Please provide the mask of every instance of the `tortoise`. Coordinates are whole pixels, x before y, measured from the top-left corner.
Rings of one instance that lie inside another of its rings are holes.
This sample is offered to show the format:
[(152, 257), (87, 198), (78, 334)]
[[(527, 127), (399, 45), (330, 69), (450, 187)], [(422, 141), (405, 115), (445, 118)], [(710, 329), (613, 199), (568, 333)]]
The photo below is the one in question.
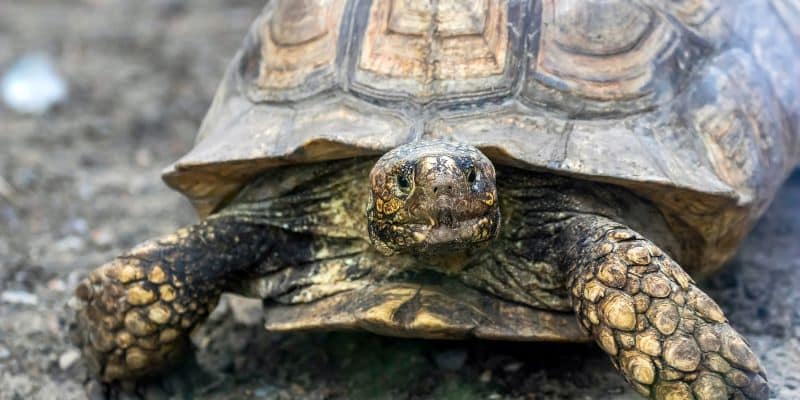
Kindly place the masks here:
[(262, 298), (267, 331), (358, 329), (400, 337), (578, 342), (594, 340), (638, 393), (651, 398), (710, 399), (730, 398), (767, 399), (767, 377), (746, 340), (729, 325), (722, 310), (694, 283), (724, 266), (800, 157), (800, 40), (800, 4), (791, 1), (655, 0), (570, 1), (566, 0), (419, 1), (273, 0), (265, 6), (229, 67), (190, 152), (165, 170), (163, 180), (189, 198), (202, 220), (165, 236), (145, 242), (90, 273), (75, 289), (73, 339), (101, 381), (128, 381), (159, 373), (186, 352), (189, 332), (204, 320), (224, 291)]

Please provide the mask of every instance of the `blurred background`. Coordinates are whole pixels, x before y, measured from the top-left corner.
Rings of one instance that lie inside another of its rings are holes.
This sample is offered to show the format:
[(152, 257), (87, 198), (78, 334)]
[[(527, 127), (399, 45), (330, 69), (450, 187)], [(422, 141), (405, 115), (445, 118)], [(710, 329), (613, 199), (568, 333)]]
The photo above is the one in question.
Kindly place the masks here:
[[(530, 344), (399, 340), (358, 333), (266, 334), (260, 327), (260, 303), (233, 297), (225, 297), (209, 322), (193, 336), (198, 355), (169, 376), (149, 382), (130, 394), (92, 382), (78, 352), (66, 341), (64, 305), (77, 281), (95, 266), (147, 238), (168, 232), (195, 219), (187, 201), (161, 183), (159, 171), (188, 150), (225, 67), (264, 0), (76, 0), (66, 1), (0, 0), (0, 399), (166, 398), (348, 399), (637, 399), (600, 351), (591, 345)], [(736, 328), (745, 333), (766, 365), (775, 399), (800, 399), (800, 222), (800, 174), (794, 174), (730, 266), (702, 286), (721, 304)]]

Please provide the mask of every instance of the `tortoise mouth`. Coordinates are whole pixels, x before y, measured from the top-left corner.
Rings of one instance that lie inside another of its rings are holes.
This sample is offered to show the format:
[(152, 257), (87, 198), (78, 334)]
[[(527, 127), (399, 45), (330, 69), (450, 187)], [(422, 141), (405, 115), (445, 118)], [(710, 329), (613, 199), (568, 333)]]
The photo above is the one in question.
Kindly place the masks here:
[(411, 230), (413, 239), (416, 243), (415, 247), (417, 252), (439, 251), (445, 249), (460, 249), (471, 245), (489, 241), (495, 237), (498, 231), (500, 220), (498, 211), (491, 215), (486, 215), (460, 220), (448, 219), (444, 221), (437, 220), (427, 224), (411, 223), (401, 225), (403, 229)]
[(500, 212), (497, 207), (485, 214), (478, 216), (459, 219), (453, 218), (430, 218), (424, 222), (418, 221), (400, 223), (394, 222), (386, 222), (377, 225), (382, 233), (386, 232), (391, 233), (384, 238), (373, 235), (372, 240), (378, 250), (387, 256), (402, 252), (424, 255), (454, 253), (478, 245), (487, 244), (497, 236), (500, 228)]

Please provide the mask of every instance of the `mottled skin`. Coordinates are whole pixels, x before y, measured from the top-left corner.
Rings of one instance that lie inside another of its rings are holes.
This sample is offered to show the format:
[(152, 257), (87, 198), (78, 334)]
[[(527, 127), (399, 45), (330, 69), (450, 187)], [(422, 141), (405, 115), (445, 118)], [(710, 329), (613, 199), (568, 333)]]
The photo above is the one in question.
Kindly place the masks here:
[[(205, 318), (223, 291), (249, 292), (245, 287), (269, 278), (285, 289), (261, 295), (288, 304), (308, 303), (347, 290), (388, 303), (392, 298), (375, 295), (382, 288), (425, 269), (434, 270), (483, 293), (484, 300), (506, 303), (513, 307), (549, 310), (558, 316), (572, 308), (585, 328), (639, 393), (657, 399), (767, 399), (768, 391), (764, 372), (743, 338), (729, 326), (721, 310), (656, 243), (675, 253), (675, 240), (661, 217), (648, 203), (617, 187), (505, 167), (496, 168), (482, 153), (468, 145), (431, 141), (406, 144), (377, 160), (354, 160), (299, 167), (256, 180), (224, 209), (197, 224), (143, 244), (92, 272), (76, 291), (78, 312), (72, 336), (103, 381), (127, 380), (162, 371), (186, 348), (188, 332)], [(379, 331), (384, 333), (428, 337), (449, 323), (418, 307), (403, 314), (397, 308)], [(299, 298), (297, 288), (318, 289), (336, 279), (353, 284)], [(366, 216), (363, 209), (341, 198), (366, 201)], [(416, 325), (409, 325), (409, 317), (428, 316)], [(392, 271), (376, 272), (384, 262)], [(313, 265), (312, 273), (293, 274)], [(652, 242), (631, 228), (652, 235)], [(342, 310), (332, 307), (324, 311), (334, 314)], [(270, 184), (279, 178), (283, 189)], [(333, 261), (329, 272), (320, 266)], [(423, 289), (415, 289), (424, 303)], [(369, 182), (363, 180), (370, 165)], [(356, 283), (367, 278), (367, 286)]]
[(367, 211), (370, 239), (377, 249), (387, 256), (403, 251), (422, 253), (440, 250), (449, 251), (461, 249), (490, 240), (496, 236), (500, 223), (500, 213), (495, 182), (495, 170), (490, 160), (472, 146), (439, 141), (430, 141), (411, 147), (400, 147), (385, 154), (375, 165), (370, 174), (371, 197)]

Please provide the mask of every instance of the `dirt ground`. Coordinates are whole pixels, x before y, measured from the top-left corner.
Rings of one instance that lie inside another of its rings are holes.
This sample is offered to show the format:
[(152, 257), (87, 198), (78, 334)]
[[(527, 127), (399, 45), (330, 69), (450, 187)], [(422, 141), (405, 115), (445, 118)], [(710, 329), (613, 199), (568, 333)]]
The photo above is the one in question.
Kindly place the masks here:
[[(0, 399), (72, 399), (114, 397), (225, 399), (637, 399), (600, 351), (591, 345), (572, 345), (400, 340), (359, 333), (267, 334), (258, 325), (258, 308), (241, 299), (226, 299), (194, 337), (198, 355), (172, 374), (125, 393), (92, 382), (76, 350), (66, 342), (64, 304), (76, 282), (95, 266), (143, 240), (194, 221), (189, 204), (160, 181), (160, 170), (188, 150), (225, 66), (263, 2), (239, 0), (55, 1), (3, 0), (0, 6), (0, 73), (26, 52), (41, 51), (51, 54), (70, 86), (69, 101), (42, 117), (22, 116), (0, 106), (0, 379)], [(744, 332), (765, 364), (775, 399), (800, 399), (800, 172), (790, 180), (727, 270), (703, 285), (728, 314), (734, 326)]]

